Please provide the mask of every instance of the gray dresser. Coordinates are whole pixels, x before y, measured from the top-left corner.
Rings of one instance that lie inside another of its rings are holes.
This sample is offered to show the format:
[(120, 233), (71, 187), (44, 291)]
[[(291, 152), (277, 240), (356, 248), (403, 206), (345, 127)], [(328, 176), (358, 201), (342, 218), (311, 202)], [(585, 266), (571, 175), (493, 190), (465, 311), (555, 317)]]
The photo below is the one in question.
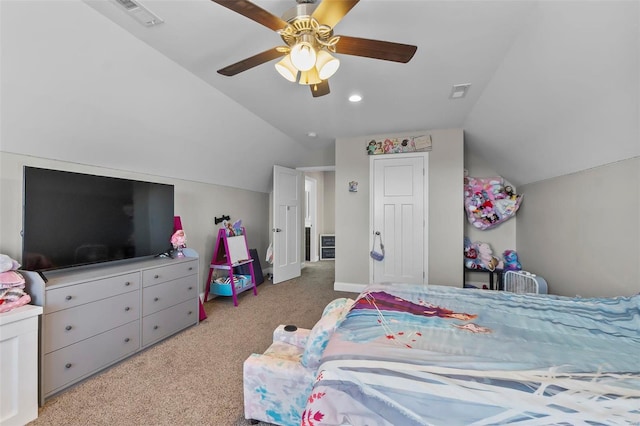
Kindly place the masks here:
[(199, 269), (198, 258), (186, 258), (176, 259), (149, 259), (116, 264), (107, 264), (46, 273), (47, 283), (35, 272), (23, 272), (27, 281), (27, 289), (35, 304), (43, 307), (40, 338), (40, 405), (47, 398), (105, 368), (198, 322), (199, 314), (198, 273)]

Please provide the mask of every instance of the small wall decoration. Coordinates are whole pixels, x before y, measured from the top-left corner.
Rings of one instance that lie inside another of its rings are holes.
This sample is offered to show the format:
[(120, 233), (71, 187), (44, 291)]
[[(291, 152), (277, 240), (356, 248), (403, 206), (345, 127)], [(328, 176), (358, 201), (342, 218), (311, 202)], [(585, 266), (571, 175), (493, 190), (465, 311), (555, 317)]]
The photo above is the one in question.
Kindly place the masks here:
[(349, 192), (357, 192), (358, 190), (358, 182), (356, 181), (352, 181), (350, 182), (349, 183)]
[(365, 147), (368, 155), (390, 154), (414, 152), (429, 151), (432, 149), (432, 142), (431, 135), (420, 135), (422, 136), (417, 136), (393, 138), (387, 138), (383, 140), (370, 140)]

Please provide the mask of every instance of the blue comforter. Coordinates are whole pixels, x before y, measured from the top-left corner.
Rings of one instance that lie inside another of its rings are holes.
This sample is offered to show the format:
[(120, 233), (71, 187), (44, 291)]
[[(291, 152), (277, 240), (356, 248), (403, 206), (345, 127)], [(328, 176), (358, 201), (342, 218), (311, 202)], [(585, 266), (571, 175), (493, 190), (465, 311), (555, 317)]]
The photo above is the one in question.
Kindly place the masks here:
[(370, 285), (361, 295), (331, 338), (324, 354), (319, 376), (303, 416), (304, 425), (470, 425), (517, 423), (521, 425), (560, 424), (640, 424), (640, 296), (630, 297), (585, 299), (543, 295), (523, 295), (503, 292), (403, 284)]

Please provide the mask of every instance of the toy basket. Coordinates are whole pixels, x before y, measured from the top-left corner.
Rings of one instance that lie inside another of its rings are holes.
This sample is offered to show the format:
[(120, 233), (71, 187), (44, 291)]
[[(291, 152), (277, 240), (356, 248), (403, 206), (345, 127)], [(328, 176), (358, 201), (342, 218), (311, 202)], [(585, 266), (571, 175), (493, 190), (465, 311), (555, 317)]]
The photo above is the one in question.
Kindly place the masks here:
[(546, 294), (548, 290), (546, 281), (541, 277), (535, 275), (525, 271), (505, 271), (503, 278), (503, 287), (504, 291), (516, 293), (527, 293)]
[[(210, 283), (210, 293), (222, 296), (232, 296), (232, 292), (230, 280), (227, 276), (226, 278), (219, 278), (215, 280)], [(237, 294), (243, 291), (252, 286), (251, 276), (243, 275), (234, 275), (235, 288)]]

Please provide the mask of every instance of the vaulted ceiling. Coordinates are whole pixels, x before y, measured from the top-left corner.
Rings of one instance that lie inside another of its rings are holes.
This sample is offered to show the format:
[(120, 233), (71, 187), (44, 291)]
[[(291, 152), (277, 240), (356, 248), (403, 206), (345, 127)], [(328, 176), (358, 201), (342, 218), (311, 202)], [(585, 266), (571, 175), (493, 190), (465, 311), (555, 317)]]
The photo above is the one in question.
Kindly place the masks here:
[[(137, 22), (116, 0), (51, 1), (2, 2), (2, 88), (12, 104), (4, 103), (3, 121), (11, 126), (3, 135), (3, 150), (38, 155), (131, 170), (140, 170), (139, 157), (151, 156), (154, 164), (142, 167), (143, 171), (267, 192), (270, 164), (293, 166), (321, 166), (333, 164), (333, 144), (339, 138), (429, 129), (464, 128), (466, 149), (484, 158), (498, 172), (517, 185), (545, 179), (640, 155), (639, 109), (640, 7), (638, 1), (437, 1), (361, 0), (334, 29), (336, 34), (417, 45), (416, 56), (406, 64), (338, 54), (342, 65), (330, 80), (331, 94), (313, 99), (308, 87), (285, 81), (269, 62), (229, 78), (218, 74), (216, 70), (283, 43), (278, 34), (209, 0), (136, 0), (165, 21), (149, 28)], [(52, 136), (50, 127), (42, 135), (29, 128), (22, 109), (30, 108), (30, 116), (60, 115), (48, 125), (56, 128), (73, 120), (57, 109), (75, 110), (79, 127), (66, 139)], [(256, 4), (278, 16), (296, 4), (293, 0), (255, 0)], [(452, 85), (471, 83), (467, 96), (462, 99), (449, 99)], [(231, 178), (229, 160), (243, 158), (244, 175)], [(92, 131), (98, 148), (83, 149), (83, 142)], [(361, 94), (363, 101), (354, 105), (346, 99), (353, 93)], [(177, 154), (188, 166), (174, 166)], [(66, 102), (54, 103), (50, 97), (67, 97)], [(119, 157), (102, 146), (111, 143)], [(129, 95), (122, 99), (123, 87)]]

